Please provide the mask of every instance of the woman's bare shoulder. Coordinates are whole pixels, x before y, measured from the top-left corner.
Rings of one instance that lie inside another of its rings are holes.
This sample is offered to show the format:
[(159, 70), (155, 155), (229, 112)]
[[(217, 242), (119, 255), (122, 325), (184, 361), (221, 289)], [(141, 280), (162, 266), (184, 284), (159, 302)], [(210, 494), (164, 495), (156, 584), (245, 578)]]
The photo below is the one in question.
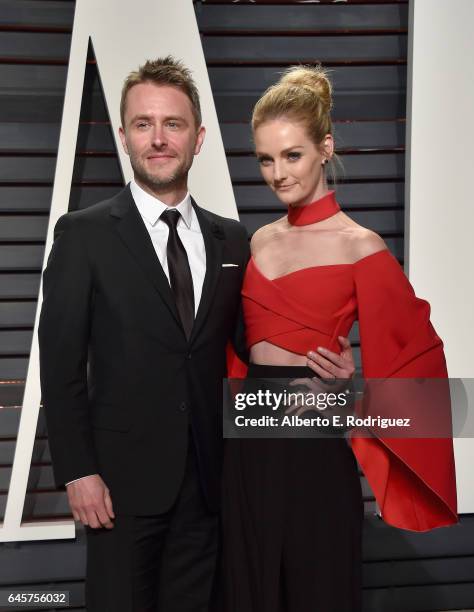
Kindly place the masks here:
[(387, 246), (384, 240), (375, 232), (369, 229), (356, 224), (350, 229), (350, 250), (352, 262), (355, 262), (383, 250), (387, 250)]
[(286, 216), (269, 224), (263, 226), (256, 230), (252, 236), (250, 243), (251, 248), (252, 252), (256, 249), (262, 248), (263, 246), (277, 234), (283, 230), (286, 224)]

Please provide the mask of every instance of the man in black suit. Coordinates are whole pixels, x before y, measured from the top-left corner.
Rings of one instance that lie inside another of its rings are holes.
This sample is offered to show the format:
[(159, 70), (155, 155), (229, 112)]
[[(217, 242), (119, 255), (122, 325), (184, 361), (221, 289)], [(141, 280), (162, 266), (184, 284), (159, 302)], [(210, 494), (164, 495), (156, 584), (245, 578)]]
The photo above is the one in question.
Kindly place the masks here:
[(249, 256), (247, 235), (243, 225), (200, 208), (187, 192), (188, 171), (204, 140), (198, 92), (187, 68), (169, 56), (146, 64), (127, 78), (122, 92), (120, 137), (134, 169), (134, 180), (114, 197), (89, 208), (62, 216), (55, 227), (55, 240), (44, 275), (44, 297), (39, 330), (42, 391), (56, 483), (65, 485), (74, 518), (86, 525), (88, 550), (86, 591), (88, 612), (207, 611), (215, 565), (222, 451), (221, 415), (222, 380), (226, 375), (225, 346), (234, 333), (239, 306), (242, 277)]

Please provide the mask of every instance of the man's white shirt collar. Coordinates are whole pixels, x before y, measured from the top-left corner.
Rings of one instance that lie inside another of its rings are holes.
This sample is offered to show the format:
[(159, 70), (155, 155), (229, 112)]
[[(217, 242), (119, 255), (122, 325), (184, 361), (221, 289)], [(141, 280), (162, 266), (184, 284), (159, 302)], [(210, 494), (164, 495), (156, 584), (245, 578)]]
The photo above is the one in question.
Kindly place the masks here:
[(187, 227), (190, 229), (192, 222), (192, 215), (193, 209), (189, 192), (188, 191), (183, 200), (176, 207), (170, 207), (154, 196), (149, 194), (132, 179), (130, 183), (130, 189), (136, 205), (142, 217), (153, 226), (155, 226), (163, 212), (169, 208), (178, 210)]

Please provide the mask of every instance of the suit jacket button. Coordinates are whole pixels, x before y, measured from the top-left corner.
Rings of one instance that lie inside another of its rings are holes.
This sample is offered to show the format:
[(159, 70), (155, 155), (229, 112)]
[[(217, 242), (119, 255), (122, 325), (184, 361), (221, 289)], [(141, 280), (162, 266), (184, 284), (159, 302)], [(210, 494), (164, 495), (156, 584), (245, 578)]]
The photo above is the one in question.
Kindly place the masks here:
[(185, 412), (187, 411), (187, 406), (185, 402), (182, 402), (179, 407), (180, 411)]
[(188, 353), (187, 358), (189, 361), (192, 357), (192, 353)]

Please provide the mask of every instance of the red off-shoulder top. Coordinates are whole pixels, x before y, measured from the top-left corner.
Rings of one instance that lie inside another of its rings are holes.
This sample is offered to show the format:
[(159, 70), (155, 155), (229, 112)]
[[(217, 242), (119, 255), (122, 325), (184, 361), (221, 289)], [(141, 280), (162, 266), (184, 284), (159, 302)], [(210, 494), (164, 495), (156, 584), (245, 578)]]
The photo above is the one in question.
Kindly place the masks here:
[[(400, 265), (387, 249), (367, 256), (353, 264), (346, 264), (310, 267), (270, 280), (261, 273), (253, 259), (248, 264), (242, 290), (243, 307), (248, 346), (264, 340), (289, 351), (303, 355), (320, 345), (339, 353), (338, 336), (348, 336), (354, 321), (359, 320), (362, 365), (364, 378), (447, 378), (447, 372), (442, 343), (430, 322), (430, 306), (426, 301), (417, 298)], [(455, 523), (457, 519), (455, 472), (453, 447), (451, 438), (385, 438), (375, 436), (371, 437), (352, 437), (351, 442), (352, 449), (372, 488), (385, 521), (394, 526), (416, 531), (422, 531)], [(297, 225), (312, 223), (339, 211), (335, 198), (331, 195), (301, 210), (290, 210), (289, 221)]]

